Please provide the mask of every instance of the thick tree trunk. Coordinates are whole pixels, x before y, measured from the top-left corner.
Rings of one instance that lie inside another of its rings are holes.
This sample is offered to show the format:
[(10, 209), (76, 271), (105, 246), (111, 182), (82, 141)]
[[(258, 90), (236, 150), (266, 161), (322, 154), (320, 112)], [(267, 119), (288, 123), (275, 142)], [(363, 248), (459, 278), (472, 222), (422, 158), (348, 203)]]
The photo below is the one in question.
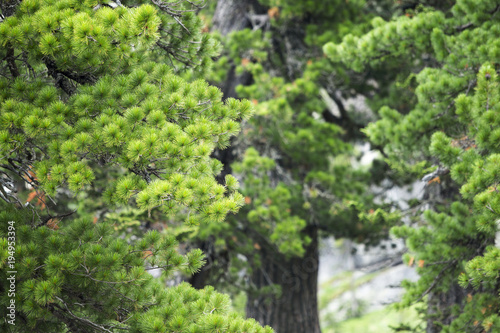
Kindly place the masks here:
[[(223, 35), (227, 35), (231, 32), (240, 30), (251, 27), (251, 23), (249, 17), (250, 12), (262, 11), (263, 7), (259, 4), (257, 0), (218, 0), (212, 21), (213, 25), (212, 30), (217, 31)], [(214, 282), (214, 274), (215, 268), (221, 268), (221, 253), (215, 253), (215, 240), (210, 238), (199, 243), (195, 247), (203, 250), (207, 257), (207, 264), (189, 278), (188, 281), (194, 288), (201, 289)], [(251, 73), (244, 73), (241, 75), (236, 75), (235, 68), (237, 67), (233, 65), (229, 71), (224, 82), (220, 87), (223, 93), (223, 99), (232, 98), (237, 98), (236, 89), (237, 85), (249, 85), (252, 81)], [(232, 173), (230, 165), (236, 160), (232, 145), (224, 150), (215, 150), (212, 156), (223, 163), (223, 171), (216, 177), (219, 184), (224, 184), (225, 176)], [(227, 265), (227, 253), (224, 253), (224, 265)], [(214, 266), (219, 264), (219, 267)]]
[(212, 21), (214, 29), (218, 31), (224, 36), (233, 31), (241, 30), (249, 26), (248, 18), (246, 17), (247, 11), (247, 6), (246, 1), (236, 0), (223, 0), (218, 2)]
[[(262, 266), (254, 271), (251, 282), (255, 287), (260, 288), (275, 284), (280, 286), (282, 294), (279, 298), (257, 293), (249, 294), (247, 305), (247, 316), (255, 319), (265, 325), (269, 325), (278, 333), (320, 333), (317, 297), (317, 281), (319, 261), (317, 229), (310, 228), (310, 236), (313, 240), (306, 250), (304, 257), (300, 258), (296, 257), (286, 260), (273, 249), (266, 250), (264, 245), (260, 251)], [(257, 0), (219, 0), (213, 18), (213, 29), (224, 35), (246, 28), (271, 28), (260, 24), (267, 19), (267, 8), (259, 4)], [(299, 61), (307, 51), (307, 47), (303, 41), (304, 35), (303, 26), (296, 26), (295, 24), (284, 28), (274, 35), (281, 36), (273, 41), (273, 48), (283, 60), (283, 67), (279, 71), (285, 76), (291, 79), (297, 77), (302, 70), (303, 64)], [(234, 88), (239, 85), (248, 85), (252, 83), (252, 78), (249, 72), (237, 76), (234, 65), (229, 71), (225, 81), (221, 86), (225, 98), (238, 98)], [(189, 280), (197, 288), (202, 288), (213, 280), (217, 266), (208, 264)], [(229, 165), (233, 162), (235, 157), (230, 147), (228, 150), (215, 152), (214, 156), (224, 163), (224, 175), (230, 172)], [(202, 245), (210, 257), (211, 240), (207, 240)]]
[(317, 282), (319, 262), (318, 241), (317, 229), (311, 228), (310, 235), (312, 242), (307, 248), (303, 258), (295, 257), (287, 261), (277, 257), (274, 251), (270, 253), (262, 249), (261, 260), (262, 265), (254, 271), (251, 280), (255, 287), (260, 288), (277, 284), (281, 289), (281, 297), (276, 297), (268, 294), (264, 295), (257, 293), (248, 295), (247, 310), (247, 317), (255, 319), (262, 324), (271, 326), (278, 333), (321, 333), (319, 324), (317, 294)]

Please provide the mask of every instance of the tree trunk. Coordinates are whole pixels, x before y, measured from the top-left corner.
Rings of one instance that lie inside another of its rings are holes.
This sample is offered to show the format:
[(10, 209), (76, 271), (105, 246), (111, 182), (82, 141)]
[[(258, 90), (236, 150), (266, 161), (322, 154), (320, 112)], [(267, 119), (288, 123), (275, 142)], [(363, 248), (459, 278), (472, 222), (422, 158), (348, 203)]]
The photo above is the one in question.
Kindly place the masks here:
[(1, 0), (0, 3), (0, 10), (2, 10), (2, 14), (4, 18), (10, 17), (10, 16), (14, 15), (16, 9), (19, 4), (20, 4), (21, 0)]
[[(244, 1), (240, 0), (218, 0), (212, 21), (213, 25), (212, 30), (217, 31), (224, 36), (232, 32), (242, 30), (246, 28), (251, 28), (250, 14), (253, 13), (265, 10), (256, 0), (248, 0)], [(236, 65), (233, 65), (228, 73), (225, 81), (221, 88), (223, 93), (224, 99), (231, 98), (238, 98), (235, 89), (237, 85), (248, 85), (252, 83), (252, 79), (251, 74), (246, 72), (241, 75), (236, 75), (235, 70)]]
[(212, 21), (214, 29), (218, 31), (224, 36), (233, 31), (241, 30), (247, 27), (249, 23), (246, 16), (247, 12), (247, 5), (245, 1), (237, 0), (225, 0), (221, 1), (217, 1), (217, 5)]
[(250, 281), (255, 287), (260, 288), (268, 286), (277, 285), (281, 288), (281, 297), (276, 297), (275, 293), (263, 295), (257, 292), (248, 294), (247, 311), (247, 317), (255, 319), (262, 324), (271, 326), (278, 333), (320, 333), (317, 296), (317, 284), (319, 260), (317, 228), (310, 228), (311, 244), (307, 247), (305, 255), (301, 258), (295, 257), (288, 260), (280, 260), (274, 252), (268, 252), (263, 248), (260, 254), (261, 266), (255, 269)]
[(259, 4), (258, 0), (218, 0), (216, 8), (212, 21), (213, 25), (213, 30), (216, 30), (224, 36), (233, 31), (236, 31), (251, 27), (251, 16), (257, 14), (263, 14), (267, 13), (266, 8)]
[[(262, 324), (271, 326), (278, 333), (320, 333), (317, 298), (317, 282), (319, 259), (317, 230), (310, 227), (311, 244), (307, 247), (305, 255), (301, 258), (295, 257), (288, 260), (281, 260), (282, 256), (270, 248), (267, 252), (264, 246), (260, 252), (262, 265), (256, 269), (250, 278), (252, 283), (257, 289), (275, 284), (281, 288), (281, 297), (277, 297), (255, 293), (248, 294), (247, 311), (247, 316), (255, 319)], [(217, 30), (223, 35), (246, 28), (255, 28), (259, 20), (264, 20), (267, 16), (267, 8), (259, 4), (257, 0), (219, 0), (213, 18), (213, 30)], [(275, 48), (284, 58), (285, 70), (289, 76), (294, 77), (297, 71), (301, 69), (291, 58), (295, 53), (300, 52), (306, 48), (304, 43), (296, 43), (303, 40), (302, 27), (298, 29), (293, 27), (283, 32), (282, 40), (276, 42)], [(240, 84), (245, 85), (251, 84), (252, 78), (250, 74), (236, 75), (234, 65), (229, 72), (222, 89), (225, 98), (236, 97), (235, 87)], [(222, 162), (227, 166), (231, 162), (223, 158)]]

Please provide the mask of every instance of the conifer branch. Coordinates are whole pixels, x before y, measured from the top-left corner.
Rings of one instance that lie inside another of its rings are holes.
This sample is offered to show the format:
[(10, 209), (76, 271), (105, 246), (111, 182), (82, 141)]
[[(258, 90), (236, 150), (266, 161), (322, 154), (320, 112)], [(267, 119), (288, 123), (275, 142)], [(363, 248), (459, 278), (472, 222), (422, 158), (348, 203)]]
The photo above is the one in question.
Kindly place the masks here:
[(28, 71), (28, 78), (30, 74), (34, 79), (36, 77), (36, 73), (34, 69), (28, 61), (28, 56), (27, 52), (23, 51), (22, 54), (22, 60)]
[(178, 17), (173, 15), (172, 17), (186, 30), (188, 34), (192, 34), (191, 33), (186, 27), (178, 18)]
[(492, 18), (497, 14), (500, 9), (500, 5), (497, 5), (491, 12), (490, 10), (490, 14), (492, 14)]
[(469, 23), (461, 25), (462, 26), (458, 26), (454, 29), (458, 32), (461, 32), (465, 30), (474, 26), (475, 25), (471, 22), (469, 22)]
[(48, 70), (48, 74), (56, 81), (56, 86), (60, 88), (64, 91), (69, 95), (73, 95), (76, 90), (76, 88), (73, 83), (67, 79), (70, 79), (80, 84), (84, 85), (88, 84), (91, 85), (96, 83), (98, 79), (97, 77), (90, 73), (84, 74), (79, 73), (60, 69), (54, 60), (48, 57), (44, 57), (43, 61), (46, 66)]
[[(163, 1), (159, 0), (150, 0), (162, 10), (166, 12), (173, 17), (181, 17), (183, 13), (190, 12), (194, 12), (201, 9), (205, 7), (206, 3), (206, 0), (204, 0), (200, 1), (200, 4), (196, 4), (192, 1), (187, 0), (181, 1), (179, 1), (175, 3), (164, 3)], [(185, 10), (173, 9), (176, 7), (180, 5), (185, 2), (186, 2), (190, 4), (195, 8), (193, 9), (189, 9)]]
[(174, 59), (187, 66), (192, 66), (197, 65), (190, 60), (190, 59), (183, 56), (172, 51), (170, 47), (158, 41), (157, 44), (160, 48), (166, 51), (169, 57), (173, 57)]
[(14, 78), (18, 77), (20, 75), (19, 71), (15, 62), (14, 51), (14, 50), (10, 44), (11, 43), (8, 43), (6, 49), (6, 55), (5, 59), (7, 62), (9, 70), (11, 74)]
[[(103, 326), (95, 323), (85, 318), (79, 317), (72, 312), (67, 305), (67, 303), (60, 298), (56, 296), (55, 298), (64, 305), (65, 309), (57, 304), (53, 304), (48, 308), (53, 311), (51, 311), (56, 317), (64, 322), (72, 332), (86, 332), (82, 328), (73, 321), (68, 319), (65, 313), (69, 314), (73, 319), (75, 319), (83, 325), (94, 329), (102, 332), (113, 333)], [(60, 310), (54, 310), (54, 308), (58, 308)], [(125, 327), (121, 329), (126, 329)]]
[(133, 303), (137, 303), (137, 300), (135, 300), (125, 295), (118, 290), (112, 286), (109, 287), (121, 296)]
[(430, 286), (428, 287), (414, 303), (415, 304), (420, 302), (426, 295), (430, 293), (435, 286), (439, 283), (444, 273), (453, 265), (457, 262), (457, 258), (453, 260), (449, 261), (449, 263), (445, 266), (443, 268), (434, 279)]
[(62, 214), (53, 216), (49, 214), (49, 215), (44, 217), (41, 222), (35, 227), (37, 228), (45, 225), (51, 220), (55, 219), (59, 220), (66, 217), (73, 215), (77, 211), (76, 209), (67, 213)]
[[(471, 22), (464, 24), (454, 28), (457, 32), (461, 32), (475, 26), (474, 23)], [(500, 5), (497, 5), (493, 10), (488, 13), (492, 15), (492, 18), (497, 14), (500, 9)]]

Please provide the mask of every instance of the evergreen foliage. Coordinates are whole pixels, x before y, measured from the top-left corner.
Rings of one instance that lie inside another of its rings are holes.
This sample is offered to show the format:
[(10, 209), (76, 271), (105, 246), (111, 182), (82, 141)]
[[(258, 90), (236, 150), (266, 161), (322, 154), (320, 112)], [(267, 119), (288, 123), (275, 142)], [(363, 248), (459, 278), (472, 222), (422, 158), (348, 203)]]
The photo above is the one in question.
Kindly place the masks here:
[[(199, 291), (186, 284), (168, 288), (146, 271), (159, 266), (167, 278), (177, 271), (193, 274), (205, 262), (199, 249), (180, 255), (174, 235), (151, 231), (135, 241), (127, 241), (117, 236), (110, 222), (92, 220), (91, 205), (79, 205), (80, 211), (74, 215), (66, 209), (69, 201), (89, 196), (98, 202), (104, 202), (110, 210), (126, 206), (139, 212), (156, 210), (191, 225), (222, 222), (227, 214), (237, 212), (243, 203), (236, 179), (227, 175), (225, 187), (216, 183), (215, 177), (223, 166), (210, 156), (214, 148), (227, 148), (231, 137), (239, 132), (241, 120), (249, 118), (253, 108), (249, 101), (228, 100), (222, 103), (220, 90), (201, 80), (185, 80), (179, 74), (195, 71), (198, 77), (210, 68), (211, 57), (218, 53), (217, 42), (208, 34), (202, 33), (203, 23), (195, 13), (202, 4), (191, 1), (135, 1), (10, 0), (0, 2), (0, 176), (0, 221), (1, 315), (5, 317), (8, 305), (15, 299), (15, 326), (2, 321), (0, 330), (16, 332), (115, 332), (125, 330), (137, 332), (271, 332), (271, 328), (264, 328), (231, 312), (228, 297), (209, 288)], [(9, 296), (8, 271), (17, 271), (15, 296)], [(41, 202), (37, 207), (22, 189), (24, 183)], [(8, 237), (14, 229), (16, 238), (14, 254)]]
[[(2, 202), (1, 224), (2, 290), (9, 290), (5, 282), (10, 275), (6, 266), (8, 256), (7, 237), (8, 221), (15, 221), (16, 239), (16, 285), (15, 298), (17, 306), (15, 327), (2, 321), (2, 331), (23, 332), (29, 329), (39, 332), (112, 332), (126, 330), (133, 332), (247, 332), (250, 328), (258, 332), (271, 332), (270, 328), (264, 329), (229, 312), (229, 297), (215, 292), (213, 288), (208, 287), (203, 290), (196, 290), (185, 283), (168, 289), (146, 271), (145, 264), (151, 267), (161, 267), (167, 275), (176, 270), (183, 270), (189, 273), (196, 271), (203, 262), (201, 251), (195, 250), (183, 256), (175, 251), (176, 242), (173, 236), (161, 235), (155, 231), (150, 232), (134, 245), (128, 244), (125, 240), (114, 237), (111, 225), (104, 223), (96, 224), (88, 220), (75, 220), (55, 231), (46, 226), (33, 227), (31, 212), (16, 209)], [(7, 292), (1, 292), (2, 316), (6, 317), (7, 307), (11, 298)]]
[(357, 70), (365, 70), (387, 62), (404, 64), (411, 58), (410, 66), (402, 70), (417, 73), (409, 75), (405, 85), (416, 97), (408, 109), (394, 107), (398, 101), (389, 101), (379, 111), (380, 120), (367, 126), (366, 132), (371, 140), (382, 147), (392, 167), (421, 177), (433, 170), (425, 179), (428, 183), (427, 187), (437, 189), (438, 195), (429, 197), (420, 207), (430, 207), (417, 226), (402, 226), (392, 229), (395, 235), (406, 238), (411, 253), (406, 258), (408, 262), (418, 261), (421, 278), (417, 283), (408, 283), (403, 305), (424, 301), (426, 306), (427, 332), (495, 332), (499, 330), (498, 311), (498, 251), (494, 246), (497, 227), (499, 203), (496, 189), (498, 181), (497, 106), (499, 97), (496, 59), (500, 49), (497, 42), (500, 26), (496, 14), (500, 6), (497, 1), (477, 1), (457, 0), (450, 10), (428, 7), (418, 7), (404, 16), (388, 21), (373, 19), (373, 30), (362, 36), (346, 36), (341, 44), (327, 44), (323, 50), (335, 61), (341, 61)]
[[(210, 264), (211, 273), (207, 282), (218, 285), (225, 284), (231, 291), (249, 290), (248, 315), (258, 315), (261, 322), (272, 325), (278, 330), (297, 332), (305, 325), (313, 332), (317, 332), (315, 317), (317, 320), (316, 287), (302, 286), (303, 281), (315, 281), (318, 267), (317, 240), (322, 236), (351, 237), (368, 244), (373, 244), (387, 235), (388, 226), (399, 217), (374, 205), (367, 185), (371, 180), (367, 169), (350, 167), (357, 157), (351, 143), (360, 137), (359, 128), (368, 121), (369, 116), (356, 114), (343, 106), (343, 99), (349, 97), (353, 86), (367, 94), (373, 93), (374, 88), (344, 66), (334, 64), (323, 56), (321, 46), (333, 36), (339, 40), (347, 31), (364, 32), (373, 14), (366, 10), (364, 1), (313, 2), (309, 1), (259, 1), (267, 8), (268, 25), (232, 32), (223, 39), (225, 54), (215, 66), (217, 73), (213, 78), (224, 77), (220, 72), (234, 70), (237, 75), (251, 75), (253, 82), (249, 85), (235, 87), (239, 97), (251, 99), (256, 105), (256, 111), (235, 142), (239, 160), (231, 166), (236, 176), (242, 179), (241, 191), (244, 195), (246, 204), (235, 218), (231, 218), (229, 225), (207, 225), (200, 228), (197, 237), (203, 240), (214, 238), (215, 248), (218, 253)], [(307, 297), (306, 310), (315, 313), (310, 315), (304, 310), (291, 310), (292, 294), (301, 292)], [(289, 311), (303, 311), (293, 320), (286, 323), (266, 319), (276, 312)], [(341, 108), (341, 115), (334, 115), (325, 99)], [(248, 274), (242, 279), (242, 269)]]
[[(420, 280), (404, 283), (407, 290), (400, 306), (422, 305), (427, 332), (500, 332), (500, 250), (495, 242), (500, 212), (498, 189), (500, 181), (500, 93), (499, 86), (500, 24), (498, 0), (349, 1), (263, 0), (246, 1), (248, 28), (223, 36), (212, 37), (199, 14), (211, 16), (215, 1), (203, 11), (204, 1), (172, 0), (0, 0), (0, 279), (0, 315), (6, 317), (14, 300), (16, 325), (0, 322), (0, 331), (19, 332), (273, 332), (265, 323), (285, 332), (319, 332), (317, 305), (318, 239), (323, 236), (348, 237), (368, 245), (376, 244), (402, 216), (388, 204), (375, 204), (370, 185), (386, 177), (394, 183), (427, 182), (425, 198), (411, 201), (410, 219), (392, 228), (393, 235), (406, 239), (409, 250), (404, 259), (407, 264), (416, 265)], [(179, 273), (191, 275), (207, 267), (203, 285), (223, 286), (233, 292), (247, 291), (247, 314), (256, 318), (247, 320), (231, 311), (229, 296), (218, 293), (210, 286), (197, 290), (186, 283), (166, 288), (164, 281)], [(365, 134), (385, 159), (374, 162), (372, 168), (358, 166), (355, 144), (363, 141)], [(220, 85), (225, 78), (247, 78), (247, 84), (236, 87), (237, 98), (229, 98), (203, 80), (207, 77)], [(173, 222), (165, 232), (150, 230), (131, 238), (127, 228), (139, 225), (141, 220)], [(347, 98), (363, 96), (377, 114), (364, 113), (348, 106)], [(212, 243), (208, 266), (202, 250), (179, 246), (179, 241)], [(215, 159), (232, 143), (236, 161)], [(162, 268), (162, 279), (153, 278), (148, 270)], [(9, 278), (15, 271), (15, 296)], [(220, 50), (219, 40), (223, 42), (222, 56), (212, 63)], [(422, 330), (404, 325), (398, 330)]]

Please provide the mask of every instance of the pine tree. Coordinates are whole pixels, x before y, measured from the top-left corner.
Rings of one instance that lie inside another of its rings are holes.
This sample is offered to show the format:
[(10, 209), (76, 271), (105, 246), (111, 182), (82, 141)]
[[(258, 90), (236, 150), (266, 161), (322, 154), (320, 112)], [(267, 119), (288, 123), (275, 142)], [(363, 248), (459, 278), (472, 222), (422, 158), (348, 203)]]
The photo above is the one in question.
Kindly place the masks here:
[[(227, 214), (236, 212), (243, 203), (243, 196), (236, 191), (237, 182), (228, 175), (225, 186), (217, 184), (215, 177), (221, 170), (221, 163), (209, 156), (214, 149), (227, 147), (232, 136), (239, 132), (239, 122), (252, 114), (252, 104), (247, 101), (228, 100), (222, 104), (220, 91), (201, 80), (183, 79), (179, 74), (197, 71), (190, 77), (203, 75), (217, 51), (217, 43), (210, 35), (201, 33), (203, 23), (195, 14), (200, 5), (193, 2), (137, 1), (11, 0), (0, 2), (0, 198), (0, 238), (1, 314), (15, 316), (15, 326), (7, 322), (0, 323), (2, 331), (23, 332), (30, 330), (41, 332), (115, 332), (125, 330), (136, 332), (272, 332), (250, 320), (246, 321), (230, 312), (228, 297), (208, 288), (198, 292), (186, 283), (170, 289), (146, 272), (148, 268), (161, 267), (166, 277), (179, 270), (191, 274), (203, 264), (203, 254), (197, 249), (181, 255), (173, 235), (152, 231), (133, 242), (117, 238), (111, 223), (93, 221), (85, 212), (73, 215), (67, 208), (67, 200), (76, 200), (79, 195), (91, 192), (110, 207), (130, 206), (149, 213), (158, 211), (192, 225), (209, 222), (221, 223)], [(41, 206), (32, 205), (23, 186), (31, 187)], [(15, 295), (8, 278), (15, 273)], [(6, 308), (14, 301), (15, 310)]]
[[(305, 1), (219, 1), (214, 17), (219, 28), (220, 17), (234, 14), (247, 19), (248, 28), (242, 30), (239, 20), (232, 32), (225, 24), (221, 29), (225, 53), (215, 66), (214, 79), (228, 77), (228, 81), (221, 84), (228, 95), (252, 99), (256, 106), (256, 115), (247, 123), (232, 148), (237, 161), (231, 165), (235, 174), (242, 179), (241, 191), (245, 196), (246, 205), (236, 217), (229, 219), (230, 225), (210, 224), (200, 228), (197, 235), (211, 254), (211, 261), (195, 281), (199, 287), (206, 284), (225, 285), (232, 293), (244, 289), (247, 293), (247, 316), (285, 332), (320, 332), (317, 304), (318, 241), (321, 236), (351, 237), (368, 244), (386, 235), (387, 225), (395, 216), (377, 208), (371, 201), (367, 188), (371, 176), (364, 170), (351, 170), (351, 160), (355, 159), (354, 149), (349, 142), (360, 138), (359, 128), (368, 120), (342, 104), (354, 85), (368, 95), (375, 89), (358, 76), (350, 77), (351, 72), (343, 66), (335, 66), (324, 57), (321, 46), (332, 36), (339, 39), (348, 31), (363, 32), (368, 26), (371, 7), (365, 12), (364, 2), (352, 1), (347, 5), (342, 1), (325, 3)], [(341, 114), (332, 113), (331, 108), (337, 108)], [(226, 164), (232, 163), (232, 159), (225, 159)]]
[[(401, 107), (398, 99), (389, 99), (379, 111), (380, 119), (366, 128), (366, 132), (372, 141), (383, 149), (393, 169), (426, 180), (429, 194), (421, 204), (415, 207), (418, 224), (401, 226), (392, 229), (395, 235), (406, 238), (410, 253), (406, 257), (407, 262), (419, 262), (420, 281), (408, 284), (402, 305), (423, 302), (426, 306), (427, 332), (498, 332), (498, 250), (494, 247), (498, 216), (498, 199), (496, 193), (498, 166), (497, 107), (498, 95), (496, 58), (500, 49), (497, 42), (500, 26), (496, 13), (500, 7), (497, 1), (459, 1), (438, 4), (445, 8), (417, 6), (405, 15), (386, 22), (379, 18), (373, 20), (373, 29), (363, 36), (348, 36), (339, 44), (327, 44), (324, 51), (335, 61), (340, 61), (362, 71), (388, 63), (407, 67), (402, 71), (413, 72), (402, 82), (382, 83), (402, 86), (416, 96), (409, 106)], [(429, 208), (420, 219), (419, 212)]]

